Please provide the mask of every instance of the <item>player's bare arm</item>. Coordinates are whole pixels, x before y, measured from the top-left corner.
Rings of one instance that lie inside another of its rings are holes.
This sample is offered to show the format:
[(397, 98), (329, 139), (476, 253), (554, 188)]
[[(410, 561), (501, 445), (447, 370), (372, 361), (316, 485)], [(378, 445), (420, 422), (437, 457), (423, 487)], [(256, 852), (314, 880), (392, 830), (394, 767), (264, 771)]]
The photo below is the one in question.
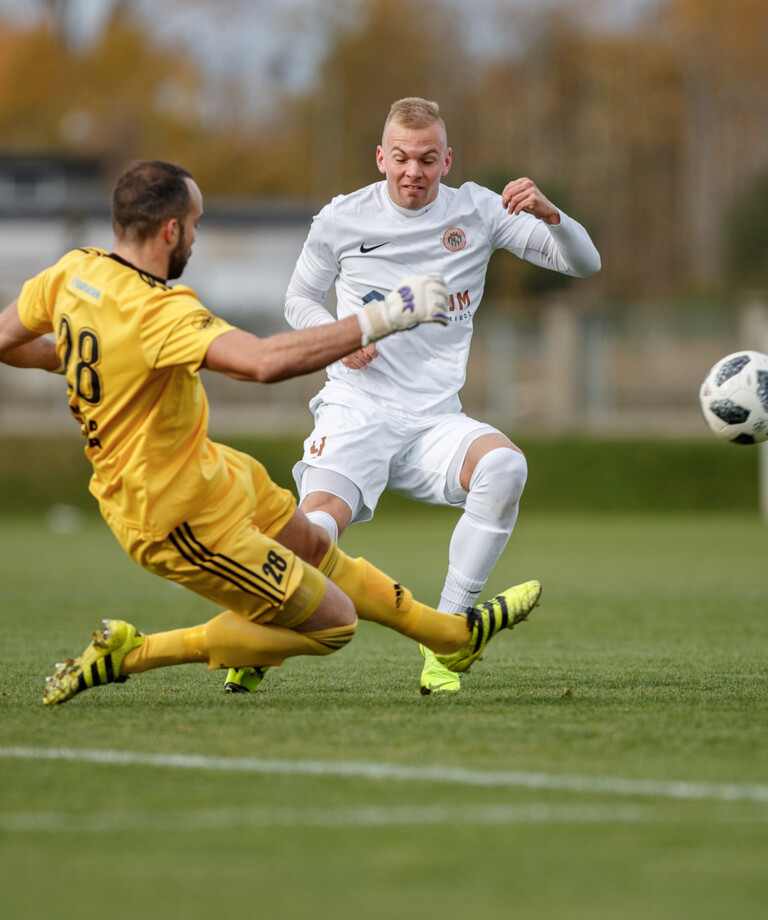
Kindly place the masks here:
[(12, 366), (24, 368), (37, 368), (56, 373), (60, 368), (61, 363), (55, 349), (53, 341), (42, 337), (26, 328), (19, 318), (16, 300), (0, 314), (0, 361)]
[(407, 277), (382, 300), (369, 303), (355, 316), (333, 323), (261, 338), (239, 329), (224, 333), (210, 345), (203, 363), (204, 367), (241, 380), (268, 383), (303, 375), (323, 368), (347, 355), (369, 346), (379, 339), (422, 322), (436, 322), (446, 326), (449, 321), (449, 300), (444, 282), (437, 274)]
[(522, 177), (508, 183), (502, 193), (502, 206), (511, 214), (518, 214), (524, 211), (538, 218), (551, 225), (560, 224), (560, 215), (558, 210), (545, 196), (531, 179)]
[(265, 383), (276, 382), (316, 371), (360, 348), (362, 343), (362, 331), (355, 316), (332, 324), (304, 330), (298, 330), (262, 338), (242, 330), (227, 332), (215, 339), (209, 347), (202, 366), (240, 380)]

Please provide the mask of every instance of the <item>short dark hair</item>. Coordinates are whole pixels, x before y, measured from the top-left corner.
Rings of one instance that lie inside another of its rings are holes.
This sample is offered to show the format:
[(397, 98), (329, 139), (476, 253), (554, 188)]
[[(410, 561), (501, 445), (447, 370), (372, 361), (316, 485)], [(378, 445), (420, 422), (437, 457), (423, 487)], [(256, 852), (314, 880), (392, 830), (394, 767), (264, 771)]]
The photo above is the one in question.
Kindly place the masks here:
[(166, 220), (173, 218), (183, 221), (192, 205), (186, 178), (192, 178), (188, 171), (174, 164), (158, 160), (142, 160), (132, 163), (117, 180), (112, 199), (112, 223), (115, 234), (120, 237), (127, 235), (139, 242), (146, 240), (155, 234)]

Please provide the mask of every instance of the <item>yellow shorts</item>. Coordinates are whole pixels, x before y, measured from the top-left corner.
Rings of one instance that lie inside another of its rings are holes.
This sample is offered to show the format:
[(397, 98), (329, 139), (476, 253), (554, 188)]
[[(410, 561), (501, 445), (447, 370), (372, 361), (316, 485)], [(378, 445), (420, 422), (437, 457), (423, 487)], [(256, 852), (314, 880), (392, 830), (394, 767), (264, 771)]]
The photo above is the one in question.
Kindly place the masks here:
[(264, 623), (273, 622), (288, 627), (297, 626), (310, 616), (321, 600), (325, 590), (325, 578), (274, 539), (296, 511), (296, 501), (291, 492), (274, 484), (262, 464), (250, 457), (233, 451), (229, 461), (233, 483), (222, 498), (196, 512), (194, 518), (179, 525), (164, 539), (148, 539), (137, 530), (125, 525), (102, 506), (102, 514), (125, 551), (145, 569), (180, 585), (252, 620)]

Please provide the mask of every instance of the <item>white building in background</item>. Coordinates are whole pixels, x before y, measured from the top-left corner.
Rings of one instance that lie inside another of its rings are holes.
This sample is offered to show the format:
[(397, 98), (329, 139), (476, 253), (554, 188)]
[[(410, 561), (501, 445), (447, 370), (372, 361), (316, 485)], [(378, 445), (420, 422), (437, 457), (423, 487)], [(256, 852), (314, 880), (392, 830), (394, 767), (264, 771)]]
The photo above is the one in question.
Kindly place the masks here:
[[(205, 214), (184, 279), (211, 310), (247, 328), (287, 329), (282, 312), (284, 293), (313, 216), (309, 206), (271, 202), (224, 202), (205, 199)], [(67, 251), (80, 246), (95, 246), (110, 250), (113, 239), (110, 218), (110, 191), (98, 162), (91, 160), (0, 155), (0, 299), (4, 305), (15, 297), (24, 281), (49, 265)]]

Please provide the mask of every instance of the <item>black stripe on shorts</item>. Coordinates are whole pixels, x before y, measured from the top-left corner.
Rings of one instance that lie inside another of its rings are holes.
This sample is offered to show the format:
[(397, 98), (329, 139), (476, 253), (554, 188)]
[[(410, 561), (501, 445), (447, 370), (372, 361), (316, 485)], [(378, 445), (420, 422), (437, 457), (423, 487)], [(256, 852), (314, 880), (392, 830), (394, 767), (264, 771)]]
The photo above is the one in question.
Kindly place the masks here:
[(276, 606), (281, 604), (284, 598), (264, 576), (252, 571), (233, 559), (221, 554), (211, 552), (195, 537), (189, 525), (185, 523), (176, 528), (168, 537), (179, 553), (191, 564), (230, 583), (242, 591), (265, 599)]

